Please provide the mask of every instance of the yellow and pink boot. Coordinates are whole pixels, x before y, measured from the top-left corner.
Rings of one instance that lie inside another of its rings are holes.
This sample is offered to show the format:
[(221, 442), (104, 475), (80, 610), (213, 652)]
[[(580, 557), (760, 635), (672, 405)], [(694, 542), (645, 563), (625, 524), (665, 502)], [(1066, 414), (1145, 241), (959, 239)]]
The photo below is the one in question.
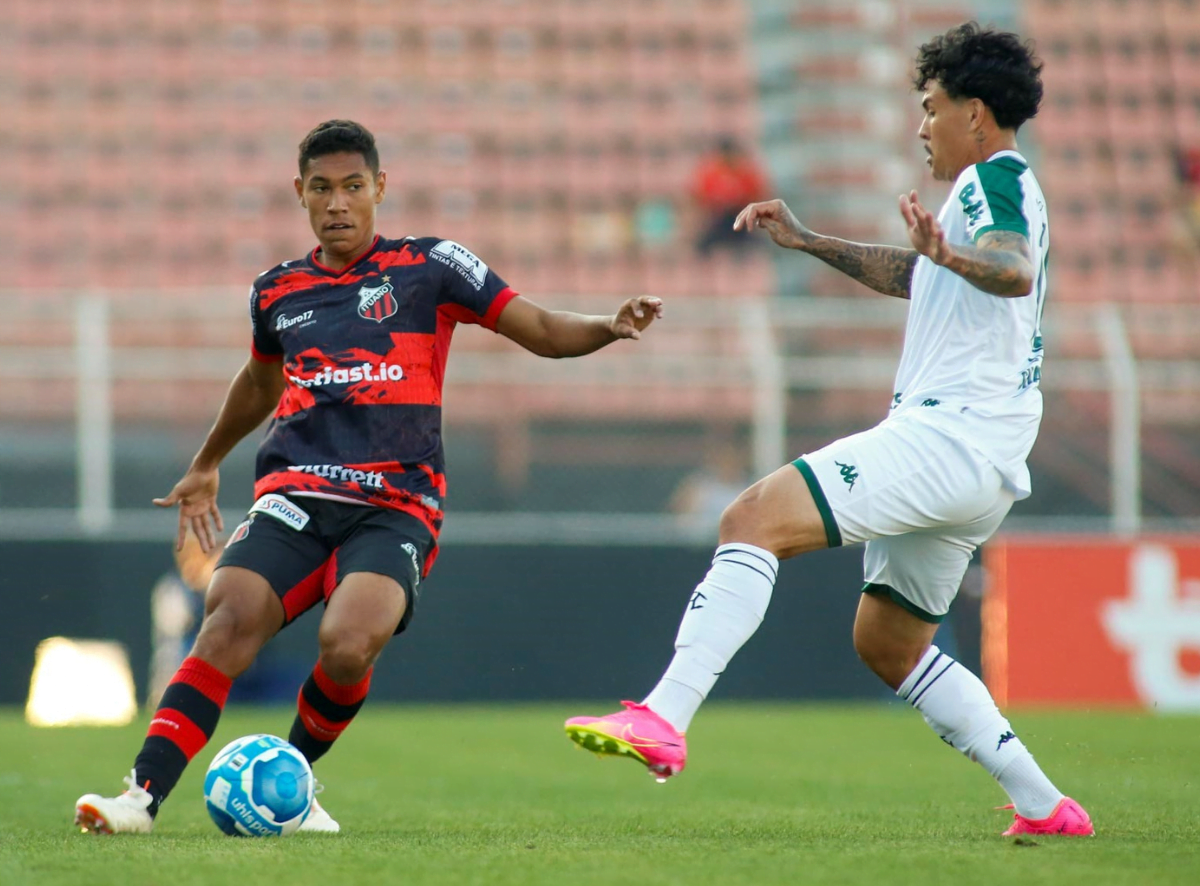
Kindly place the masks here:
[(644, 764), (660, 783), (684, 770), (686, 763), (687, 749), (685, 737), (669, 723), (645, 705), (623, 700), (625, 710), (598, 717), (585, 716), (568, 719), (564, 724), (568, 737), (578, 745), (599, 755), (627, 756)]

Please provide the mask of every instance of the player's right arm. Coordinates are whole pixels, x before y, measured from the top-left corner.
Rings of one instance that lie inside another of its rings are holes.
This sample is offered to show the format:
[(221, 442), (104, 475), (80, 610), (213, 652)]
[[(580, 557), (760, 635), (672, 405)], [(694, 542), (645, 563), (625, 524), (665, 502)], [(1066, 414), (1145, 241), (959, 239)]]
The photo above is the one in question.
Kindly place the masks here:
[(206, 554), (215, 548), (214, 523), (217, 531), (223, 531), (223, 523), (217, 504), (219, 481), (219, 464), (235, 445), (256, 428), (276, 409), (285, 387), (285, 380), (282, 370), (283, 348), (275, 332), (264, 320), (257, 280), (248, 293), (251, 325), (251, 356), (233, 380), (213, 426), (185, 474), (165, 498), (153, 499), (156, 505), (164, 507), (180, 506), (177, 548), (182, 549), (189, 524)]
[(778, 245), (811, 254), (855, 280), (882, 294), (906, 299), (910, 297), (912, 279), (919, 253), (914, 249), (872, 244), (863, 244), (817, 234), (801, 224), (781, 199), (749, 204), (735, 219), (734, 229), (750, 231), (757, 227), (764, 229)]
[(154, 504), (163, 507), (180, 506), (177, 548), (182, 549), (189, 524), (206, 554), (215, 547), (213, 524), (218, 532), (223, 530), (223, 523), (217, 504), (219, 481), (219, 464), (234, 446), (261, 424), (275, 409), (284, 390), (285, 381), (278, 361), (264, 361), (252, 356), (234, 378), (214, 424), (185, 474), (165, 498), (154, 499)]

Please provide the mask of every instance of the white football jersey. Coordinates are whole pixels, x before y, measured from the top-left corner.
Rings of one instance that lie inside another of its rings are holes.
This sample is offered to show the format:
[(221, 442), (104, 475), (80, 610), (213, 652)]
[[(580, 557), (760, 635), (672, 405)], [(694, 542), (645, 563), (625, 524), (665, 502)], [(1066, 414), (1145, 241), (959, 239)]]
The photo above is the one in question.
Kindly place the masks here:
[(1029, 238), (1035, 274), (1032, 292), (1026, 297), (1001, 297), (981, 291), (956, 274), (920, 255), (915, 268), (903, 351), (895, 382), (891, 416), (922, 409), (920, 417), (967, 441), (990, 459), (1019, 500), (1030, 495), (1030, 479), (1025, 460), (1035, 440), (1042, 415), (1042, 398), (1039, 388), (1042, 358), (1041, 318), (1046, 294), (1049, 227), (1044, 196), (1024, 157), (1013, 151), (1003, 151), (962, 171), (938, 217), (950, 244), (971, 244), (989, 230), (1017, 231)]

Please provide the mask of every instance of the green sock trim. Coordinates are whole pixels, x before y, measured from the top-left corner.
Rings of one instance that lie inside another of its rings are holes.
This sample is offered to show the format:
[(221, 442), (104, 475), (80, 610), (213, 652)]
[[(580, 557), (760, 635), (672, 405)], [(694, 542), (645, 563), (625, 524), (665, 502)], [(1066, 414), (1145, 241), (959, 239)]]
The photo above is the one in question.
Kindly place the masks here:
[(839, 547), (843, 544), (841, 533), (825, 495), (811, 468), (804, 459), (800, 458), (791, 463), (800, 471), (808, 486), (822, 519), (827, 539), (828, 547), (833, 548)]
[(908, 600), (893, 588), (887, 585), (874, 583), (865, 583), (861, 593), (887, 597), (902, 608), (919, 619), (931, 624), (941, 624), (947, 615), (934, 615), (919, 607)]

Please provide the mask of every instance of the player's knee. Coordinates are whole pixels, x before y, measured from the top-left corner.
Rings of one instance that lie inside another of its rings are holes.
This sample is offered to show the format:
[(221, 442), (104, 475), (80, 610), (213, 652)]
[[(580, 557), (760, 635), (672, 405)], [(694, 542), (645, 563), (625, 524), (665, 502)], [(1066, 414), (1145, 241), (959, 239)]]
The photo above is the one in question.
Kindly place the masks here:
[(270, 633), (270, 626), (264, 623), (262, 614), (228, 601), (213, 608), (205, 615), (192, 652), (230, 676), (236, 676), (248, 668)]
[(336, 683), (349, 685), (362, 680), (373, 665), (383, 645), (374, 638), (362, 633), (346, 631), (322, 632), (319, 636), (320, 660), (322, 669)]
[(719, 526), (719, 540), (723, 544), (737, 541), (756, 544), (761, 543), (763, 532), (763, 510), (760, 492), (757, 487), (752, 487), (743, 492), (723, 511)]
[(879, 677), (893, 689), (898, 689), (915, 667), (923, 653), (923, 649), (910, 648), (859, 629), (857, 625), (853, 635), (854, 648), (860, 659)]

